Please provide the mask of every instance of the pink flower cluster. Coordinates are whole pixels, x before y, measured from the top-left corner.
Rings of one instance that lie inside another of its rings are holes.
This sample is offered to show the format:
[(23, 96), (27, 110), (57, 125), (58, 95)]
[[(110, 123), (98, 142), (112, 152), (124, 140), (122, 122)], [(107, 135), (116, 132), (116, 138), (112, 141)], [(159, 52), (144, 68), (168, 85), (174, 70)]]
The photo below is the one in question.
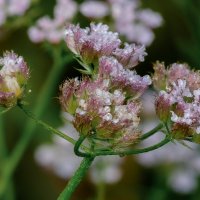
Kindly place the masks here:
[(114, 21), (115, 30), (119, 32), (121, 35), (125, 36), (128, 41), (139, 43), (147, 46), (151, 44), (154, 39), (154, 34), (152, 30), (153, 29), (161, 26), (163, 20), (159, 13), (154, 12), (150, 9), (140, 9), (140, 1), (136, 0), (108, 0), (105, 2), (99, 0), (95, 1), (88, 0), (83, 2), (80, 6), (80, 12), (85, 16), (92, 19), (101, 19), (109, 15), (109, 10), (111, 10), (111, 21)]
[(66, 31), (66, 43), (69, 48), (80, 60), (80, 62), (86, 70), (93, 77), (83, 77), (82, 80), (75, 79), (66, 81), (61, 87), (61, 93), (60, 100), (65, 111), (74, 117), (72, 121), (79, 133), (87, 136), (91, 136), (95, 135), (96, 137), (110, 140), (110, 147), (117, 148), (127, 146), (137, 141), (139, 134), (138, 126), (140, 120), (139, 115), (141, 108), (141, 104), (138, 98), (141, 96), (151, 83), (151, 78), (147, 75), (143, 77), (139, 76), (135, 71), (131, 71), (129, 68), (136, 66), (139, 62), (144, 60), (144, 56), (146, 55), (145, 48), (142, 46), (124, 44), (124, 48), (120, 48), (121, 42), (117, 33), (114, 33), (108, 30), (108, 26), (101, 24), (96, 25), (92, 23), (89, 28), (82, 29), (78, 26), (70, 25)]
[[(157, 114), (161, 120), (167, 122), (169, 119), (171, 122), (171, 131), (174, 138), (179, 139), (183, 139), (188, 137), (192, 137), (196, 142), (199, 142), (200, 124), (200, 72), (191, 71), (186, 64), (172, 64), (170, 68), (166, 70), (163, 63), (158, 63), (154, 66), (155, 74), (153, 78), (153, 82), (158, 89), (163, 81), (165, 85), (165, 89), (160, 92), (156, 100), (156, 108)], [(158, 80), (158, 75), (161, 70), (160, 76), (160, 80)]]
[(144, 47), (145, 46), (132, 44), (131, 45), (125, 44), (123, 49), (120, 48), (121, 43), (122, 43), (119, 37), (118, 33), (114, 33), (110, 31), (108, 26), (100, 23), (98, 24), (91, 23), (89, 28), (83, 29), (78, 25), (77, 26), (73, 25), (69, 25), (66, 30), (65, 35), (66, 33), (66, 42), (68, 47), (76, 56), (80, 57), (83, 62), (89, 64), (93, 62), (97, 62), (99, 57), (106, 56), (113, 56), (126, 67), (129, 68), (136, 66), (139, 62), (144, 61), (144, 58), (147, 54)]
[(45, 41), (55, 44), (59, 43), (63, 38), (64, 36), (63, 31), (64, 33), (64, 28), (63, 28), (66, 24), (67, 22), (71, 21), (75, 14), (76, 14), (77, 8), (77, 4), (72, 0), (57, 0), (57, 3), (54, 9), (54, 17), (52, 20), (49, 16), (45, 16), (41, 18), (37, 21), (35, 26), (30, 27), (28, 33), (29, 37), (32, 42), (39, 43)]
[(19, 16), (24, 15), (24, 14), (29, 7), (31, 3), (31, 0), (8, 0), (0, 0), (0, 26), (4, 24), (5, 23), (7, 18), (10, 17), (15, 16)]
[(2, 106), (9, 107), (15, 105), (19, 99), (23, 96), (23, 93), (29, 77), (29, 70), (23, 58), (23, 57), (17, 55), (13, 52), (6, 52), (2, 58), (0, 58), (0, 64), (2, 67), (0, 71), (0, 105)]

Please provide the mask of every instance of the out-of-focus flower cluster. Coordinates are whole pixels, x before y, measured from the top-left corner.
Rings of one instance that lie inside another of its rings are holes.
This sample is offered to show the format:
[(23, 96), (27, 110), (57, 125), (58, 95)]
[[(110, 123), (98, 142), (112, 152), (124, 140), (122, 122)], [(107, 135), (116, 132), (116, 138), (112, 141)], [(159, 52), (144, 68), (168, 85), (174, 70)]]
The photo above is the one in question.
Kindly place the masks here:
[[(93, 20), (95, 19), (97, 20), (101, 19), (102, 21), (105, 16), (106, 20), (107, 20), (109, 16), (110, 20), (114, 23), (115, 30), (121, 34), (121, 35), (125, 36), (128, 41), (134, 42), (148, 46), (151, 44), (154, 39), (154, 34), (152, 30), (162, 25), (163, 20), (160, 14), (149, 9), (144, 9), (140, 8), (141, 2), (138, 0), (111, 0), (103, 1), (97, 0), (99, 1), (93, 1), (89, 0), (83, 2), (80, 6), (80, 12), (85, 16)], [(111, 16), (109, 14), (111, 10)]]
[(4, 24), (6, 21), (8, 17), (19, 16), (24, 15), (24, 14), (29, 7), (31, 3), (31, 0), (19, 0), (21, 1), (15, 0), (0, 0), (0, 26)]
[(17, 102), (17, 100), (21, 99), (23, 95), (23, 93), (29, 77), (29, 70), (23, 58), (23, 57), (17, 55), (13, 52), (6, 52), (3, 57), (0, 58), (0, 64), (2, 67), (0, 71), (0, 105), (7, 107), (14, 106)]
[[(54, 16), (52, 20), (48, 15), (41, 18), (35, 23), (37, 24), (33, 26), (28, 30), (29, 37), (33, 42), (37, 43), (47, 41), (54, 44), (60, 42), (63, 38), (63, 27), (71, 22), (74, 17), (79, 14), (78, 11), (83, 15), (93, 21), (98, 21), (100, 18), (102, 22), (108, 23), (109, 18), (109, 23), (114, 24), (113, 28), (123, 36), (125, 36), (128, 41), (133, 42), (147, 46), (151, 44), (154, 39), (153, 29), (161, 26), (163, 20), (159, 13), (154, 12), (150, 9), (141, 9), (139, 0), (119, 0), (95, 1), (85, 1), (79, 5), (73, 0), (58, 0), (54, 8)], [(105, 38), (104, 43), (109, 42), (110, 38), (112, 43), (113, 35), (109, 35), (105, 34)], [(103, 28), (102, 33), (106, 31), (102, 26), (99, 28)], [(82, 34), (87, 34), (83, 32)], [(90, 31), (93, 33), (93, 30)]]
[(172, 136), (177, 139), (184, 139), (188, 137), (192, 137), (193, 141), (199, 142), (200, 124), (200, 88), (199, 90), (200, 82), (200, 74), (198, 71), (194, 71), (190, 70), (186, 64), (173, 64), (166, 70), (163, 63), (156, 63), (154, 67), (155, 72), (153, 78), (153, 82), (156, 88), (160, 89), (164, 89), (159, 94), (156, 100), (156, 109), (158, 117), (163, 121), (166, 122), (170, 120), (170, 127)]
[(72, 0), (57, 0), (56, 6), (54, 8), (54, 15), (52, 20), (49, 16), (45, 16), (39, 19), (36, 23), (36, 25), (31, 27), (28, 32), (29, 37), (33, 42), (37, 43), (45, 41), (55, 44), (59, 43), (63, 38), (64, 34), (63, 35), (65, 25), (71, 21), (76, 13), (77, 9), (77, 4)]
[[(175, 143), (170, 143), (161, 148), (156, 150), (157, 151), (152, 151), (146, 154), (137, 155), (137, 159), (140, 164), (146, 167), (153, 167), (160, 166), (165, 171), (167, 184), (175, 191), (179, 193), (186, 194), (193, 192), (197, 188), (198, 184), (198, 178), (200, 174), (200, 163), (198, 145), (192, 144), (194, 143), (185, 142), (185, 145), (188, 145), (191, 149), (181, 144)], [(160, 141), (164, 136), (161, 132), (157, 133), (143, 142), (140, 146), (143, 148), (147, 147)], [(155, 121), (147, 124), (144, 130), (151, 128), (157, 123), (156, 119)]]
[(70, 25), (66, 31), (66, 39), (67, 45), (73, 53), (75, 53), (85, 69), (83, 72), (92, 76), (92, 78), (86, 76), (79, 80), (78, 79), (68, 80), (62, 85), (60, 100), (65, 111), (73, 116), (72, 122), (79, 133), (87, 136), (91, 136), (95, 135), (97, 138), (110, 139), (110, 144), (112, 148), (127, 146), (135, 142), (139, 136), (139, 132), (137, 128), (140, 120), (139, 115), (141, 107), (139, 97), (141, 96), (151, 83), (151, 79), (148, 75), (141, 77), (134, 71), (127, 69), (136, 65), (141, 61), (143, 61), (146, 54), (144, 46), (127, 45), (120, 47), (121, 43), (117, 33), (110, 32), (107, 26), (102, 24), (91, 24), (90, 28), (82, 29), (78, 26)]

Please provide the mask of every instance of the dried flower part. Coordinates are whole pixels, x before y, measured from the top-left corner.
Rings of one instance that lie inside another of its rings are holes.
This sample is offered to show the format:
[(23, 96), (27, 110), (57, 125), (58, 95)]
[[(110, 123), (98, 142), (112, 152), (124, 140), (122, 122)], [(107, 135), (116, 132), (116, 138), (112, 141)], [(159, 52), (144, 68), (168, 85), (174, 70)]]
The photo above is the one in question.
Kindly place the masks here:
[(66, 42), (69, 49), (83, 60), (83, 62), (88, 64), (95, 63), (97, 62), (99, 57), (106, 55), (108, 56), (111, 55), (114, 50), (118, 48), (121, 43), (120, 39), (119, 38), (118, 33), (114, 33), (110, 31), (109, 32), (109, 27), (100, 23), (96, 25), (94, 23), (90, 23), (90, 28), (82, 29), (78, 24), (77, 26), (71, 25), (67, 27), (66, 32)]
[(153, 85), (156, 90), (165, 90), (166, 87), (167, 75), (164, 63), (162, 62), (158, 62), (158, 61), (153, 65), (154, 73), (152, 77), (152, 81)]
[(124, 143), (128, 144), (130, 142), (131, 144), (136, 137), (132, 135), (137, 132), (136, 130), (139, 124), (140, 119), (138, 117), (141, 107), (140, 103), (132, 99), (126, 100), (126, 94), (120, 89), (113, 89), (110, 84), (105, 81), (99, 79), (95, 81), (88, 79), (84, 79), (81, 81), (77, 81), (77, 79), (66, 81), (61, 89), (62, 93), (60, 99), (65, 111), (73, 115), (74, 117), (73, 123), (78, 132), (81, 134), (89, 135), (96, 134), (97, 137), (110, 139), (109, 138), (116, 140), (115, 142), (124, 138)]
[(111, 81), (112, 86), (117, 88), (121, 88), (124, 90), (132, 97), (134, 96), (136, 98), (142, 95), (149, 85), (151, 85), (151, 80), (150, 76), (146, 75), (142, 77), (137, 74), (136, 71), (131, 71), (128, 69), (124, 69), (122, 65), (113, 57), (107, 57), (103, 56), (105, 57), (100, 58), (99, 65), (99, 74), (100, 78), (105, 79), (110, 79)]
[(167, 122), (170, 116), (170, 110), (172, 105), (171, 100), (170, 98), (169, 98), (167, 93), (163, 91), (161, 91), (155, 101), (155, 103), (156, 113), (160, 120), (166, 122)]
[(187, 83), (188, 87), (192, 90), (195, 90), (199, 88), (200, 86), (200, 75), (199, 71), (196, 71), (190, 70), (188, 65), (187, 64), (183, 64), (175, 63), (171, 65), (167, 68), (165, 67), (164, 63), (156, 62), (154, 65), (154, 73), (152, 77), (153, 84), (155, 89), (160, 90), (167, 90), (165, 89), (171, 86), (171, 83), (175, 82), (179, 79), (183, 79), (187, 81)]
[(173, 137), (176, 139), (183, 139), (187, 137), (195, 136), (196, 134), (200, 134), (200, 91), (199, 89), (195, 90), (191, 90), (189, 82), (186, 80), (178, 79), (176, 82), (172, 82), (171, 87), (168, 88), (167, 91), (162, 91), (159, 95), (156, 100), (156, 108), (157, 114), (160, 119), (165, 122), (170, 119), (171, 123), (171, 128)]
[(125, 47), (122, 49), (119, 48), (114, 51), (113, 54), (122, 65), (127, 68), (132, 68), (136, 66), (139, 62), (143, 62), (144, 61), (144, 57), (148, 54), (145, 52), (145, 48), (144, 45), (137, 45), (133, 44), (129, 45), (130, 44), (125, 43)]
[(7, 107), (15, 105), (18, 99), (19, 99), (23, 96), (23, 92), (27, 83), (27, 81), (29, 77), (29, 70), (23, 58), (24, 57), (18, 56), (18, 55), (11, 51), (12, 52), (8, 52), (4, 53), (4, 56), (0, 58), (0, 64), (2, 67), (0, 71), (0, 104), (3, 106)]

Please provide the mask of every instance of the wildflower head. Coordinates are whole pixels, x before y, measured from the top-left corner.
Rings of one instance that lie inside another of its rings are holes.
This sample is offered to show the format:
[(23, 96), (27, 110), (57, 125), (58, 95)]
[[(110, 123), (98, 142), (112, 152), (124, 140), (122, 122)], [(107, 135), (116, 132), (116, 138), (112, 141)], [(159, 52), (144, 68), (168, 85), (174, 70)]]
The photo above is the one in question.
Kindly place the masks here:
[(110, 139), (113, 141), (109, 144), (113, 147), (119, 147), (119, 142), (121, 140), (120, 145), (125, 146), (136, 141), (136, 138), (138, 138), (138, 132), (137, 128), (140, 120), (138, 116), (141, 107), (139, 102), (135, 100), (131, 99), (127, 100), (126, 92), (124, 92), (120, 89), (113, 89), (110, 82), (100, 79), (93, 81), (87, 78), (80, 81), (76, 79), (66, 81), (61, 88), (61, 95), (60, 99), (65, 111), (69, 113), (74, 116), (73, 123), (78, 132), (85, 135), (90, 136), (95, 135), (100, 138)]
[(183, 79), (179, 79), (175, 82), (172, 82), (171, 86), (165, 91), (162, 91), (159, 95), (156, 101), (156, 109), (158, 117), (163, 121), (169, 120), (170, 122), (171, 133), (174, 139), (184, 139), (188, 137), (193, 137), (198, 138), (196, 137), (200, 132), (200, 91), (199, 89), (195, 90), (192, 90), (188, 81)]
[(7, 107), (15, 105), (17, 101), (18, 100), (22, 98), (25, 87), (27, 83), (27, 81), (29, 77), (29, 70), (23, 58), (24, 57), (19, 56), (12, 51), (4, 53), (3, 57), (0, 58), (0, 64), (2, 67), (0, 71), (0, 105)]
[(99, 77), (103, 79), (109, 79), (111, 82), (113, 87), (116, 88), (121, 88), (127, 92), (127, 95), (131, 95), (130, 96), (135, 98), (141, 96), (151, 83), (151, 79), (150, 76), (146, 75), (142, 77), (137, 74), (136, 71), (132, 71), (128, 69), (123, 68), (122, 64), (119, 63), (118, 60), (113, 57), (107, 57), (103, 56), (105, 57), (100, 58), (99, 65)]
[(153, 84), (155, 89), (160, 90), (166, 90), (166, 88), (170, 87), (170, 86), (172, 82), (176, 82), (179, 79), (183, 79), (187, 81), (187, 85), (190, 89), (194, 90), (199, 88), (200, 84), (200, 73), (197, 71), (190, 70), (188, 65), (184, 63), (183, 64), (179, 63), (174, 63), (168, 67), (166, 68), (164, 64), (165, 63), (156, 62), (154, 65), (154, 73), (152, 77)]
[(121, 43), (120, 39), (119, 38), (118, 33), (114, 33), (110, 31), (109, 30), (108, 26), (100, 23), (98, 24), (91, 23), (89, 28), (83, 29), (78, 25), (77, 26), (73, 25), (69, 25), (66, 29), (66, 42), (68, 47), (73, 53), (79, 57), (80, 57), (83, 62), (89, 64), (98, 62), (98, 58), (104, 55), (111, 55), (113, 51), (117, 48), (118, 48)]
[(145, 52), (145, 48), (144, 45), (138, 45), (138, 46), (134, 44), (128, 45), (130, 44), (125, 43), (125, 45), (123, 49), (117, 48), (113, 53), (113, 54), (122, 65), (127, 68), (131, 68), (136, 66), (139, 62), (143, 62), (144, 61), (144, 57), (148, 54)]

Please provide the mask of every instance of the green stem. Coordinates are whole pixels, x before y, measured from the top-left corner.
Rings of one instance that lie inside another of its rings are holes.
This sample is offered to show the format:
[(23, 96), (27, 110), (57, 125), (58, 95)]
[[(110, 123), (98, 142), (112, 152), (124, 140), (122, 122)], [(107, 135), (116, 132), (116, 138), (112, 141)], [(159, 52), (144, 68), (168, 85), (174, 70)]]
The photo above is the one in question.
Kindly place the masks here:
[(132, 149), (125, 151), (100, 151), (94, 152), (93, 156), (98, 156), (113, 155), (118, 155), (123, 156), (137, 154), (145, 153), (151, 151), (152, 151), (159, 148), (163, 146), (171, 141), (167, 136), (165, 139), (164, 139), (160, 142), (152, 146), (142, 149)]
[[(27, 123), (22, 134), (22, 136), (18, 143), (14, 149), (11, 155), (7, 160), (6, 164), (4, 168), (4, 171), (2, 179), (0, 182), (0, 200), (6, 188), (11, 178), (14, 171), (25, 151), (28, 145), (32, 138), (34, 131), (36, 127), (36, 124), (32, 123), (32, 122), (31, 118)], [(34, 114), (38, 117), (40, 117), (44, 111), (48, 106), (48, 102), (51, 97), (56, 85), (58, 81), (58, 77), (61, 75), (64, 64), (70, 63), (72, 59), (72, 57), (68, 57), (68, 61), (67, 59), (65, 63), (62, 62), (61, 52), (60, 49), (55, 49), (55, 50), (53, 54), (54, 59), (54, 64), (50, 73), (47, 80), (46, 81), (39, 96), (34, 110)]]
[(71, 143), (75, 145), (76, 141), (72, 138), (58, 130), (54, 128), (42, 121), (38, 119), (28, 110), (23, 106), (24, 105), (19, 103), (18, 105), (21, 110), (30, 118), (36, 122), (38, 124), (44, 127), (44, 128), (52, 133), (57, 135), (61, 137)]
[(69, 200), (71, 196), (79, 184), (82, 180), (93, 161), (95, 157), (87, 157), (83, 159), (79, 167), (72, 178), (70, 180), (68, 183), (68, 184), (61, 194), (59, 196), (57, 200)]
[(140, 140), (142, 140), (146, 139), (154, 134), (160, 130), (163, 126), (163, 124), (159, 123), (161, 124), (158, 124), (155, 128), (148, 132), (144, 134), (140, 137)]
[(105, 183), (104, 182), (100, 182), (99, 184), (98, 182), (97, 189), (97, 200), (105, 200)]
[(79, 148), (84, 145), (82, 145), (82, 144), (85, 139), (86, 139), (86, 136), (81, 135), (78, 140), (75, 144), (74, 147), (74, 151), (77, 156), (82, 157), (90, 157), (91, 156), (90, 153), (85, 153), (80, 151)]
[[(2, 116), (0, 116), (0, 164), (1, 162), (0, 167), (0, 171), (2, 174), (2, 168), (4, 165), (5, 160), (7, 156), (7, 149), (6, 142), (5, 133), (4, 129)], [(14, 200), (15, 198), (13, 183), (11, 182), (8, 186), (6, 193), (4, 196), (4, 199), (7, 200)]]
[(10, 108), (7, 108), (0, 112), (0, 115), (2, 115), (9, 111), (12, 107), (8, 107)]

